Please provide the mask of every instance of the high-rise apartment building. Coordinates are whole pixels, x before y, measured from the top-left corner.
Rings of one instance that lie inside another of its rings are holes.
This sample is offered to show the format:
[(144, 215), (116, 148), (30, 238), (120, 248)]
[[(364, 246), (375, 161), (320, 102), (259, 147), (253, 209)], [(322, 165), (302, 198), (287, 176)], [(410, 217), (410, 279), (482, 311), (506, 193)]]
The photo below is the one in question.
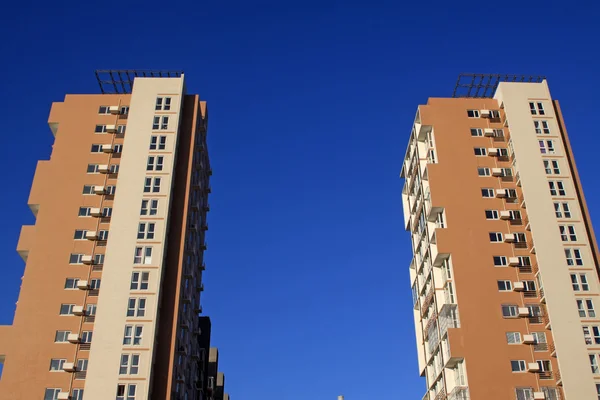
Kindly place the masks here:
[(36, 218), (35, 225), (22, 227), (18, 250), (26, 264), (13, 325), (0, 327), (0, 359), (4, 364), (0, 387), (0, 398), (8, 400), (80, 400), (201, 399), (198, 368), (201, 357), (198, 338), (200, 303), (208, 201), (210, 168), (206, 142), (207, 106), (197, 95), (187, 94), (183, 74), (179, 72), (106, 71), (97, 73), (103, 94), (66, 95), (64, 101), (52, 104), (49, 123), (55, 139), (50, 160), (38, 162), (28, 203)]
[(475, 75), (459, 78), (454, 98), (429, 98), (427, 104), (418, 107), (401, 173), (405, 183), (402, 194), (405, 227), (411, 234), (414, 257), (410, 266), (420, 375), (426, 378), (427, 391), (423, 399), (433, 400), (450, 399), (585, 400), (600, 399), (600, 316), (599, 253), (559, 104), (551, 96), (545, 79), (508, 76)]

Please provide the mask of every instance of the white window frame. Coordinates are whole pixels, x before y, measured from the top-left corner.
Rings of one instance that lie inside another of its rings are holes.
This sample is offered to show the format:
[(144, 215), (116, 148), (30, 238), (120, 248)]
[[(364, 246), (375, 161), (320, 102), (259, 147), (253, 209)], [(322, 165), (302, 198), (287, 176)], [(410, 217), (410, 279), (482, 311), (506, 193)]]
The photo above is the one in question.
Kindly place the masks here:
[(485, 167), (479, 167), (477, 168), (478, 176), (483, 177), (487, 177), (491, 176), (490, 169), (491, 168)]
[(531, 115), (537, 115), (542, 116), (546, 115), (544, 107), (543, 102), (537, 101), (533, 101), (535, 102), (529, 102), (529, 106)]
[[(504, 267), (508, 266), (508, 261), (506, 256), (493, 256), (493, 262), (495, 267)], [(497, 265), (496, 260), (500, 262), (500, 264), (498, 264)]]
[(141, 291), (148, 290), (149, 286), (149, 281), (150, 271), (133, 271), (130, 284), (130, 290)]
[(164, 167), (164, 156), (149, 156), (147, 162), (146, 172), (147, 171), (163, 171)]
[(498, 291), (503, 292), (508, 292), (512, 291), (512, 282), (509, 280), (499, 280), (497, 281)]
[(78, 290), (77, 285), (80, 279), (78, 278), (66, 278), (65, 280), (65, 284), (64, 289), (67, 290)]
[(478, 157), (483, 157), (487, 156), (487, 149), (484, 147), (474, 147), (474, 155)]
[(49, 371), (52, 372), (63, 372), (63, 367), (64, 363), (68, 360), (64, 359), (56, 358), (57, 359), (52, 359), (50, 360), (50, 364)]
[(498, 220), (499, 218), (499, 214), (498, 210), (485, 210), (485, 215), (487, 220)]
[(468, 109), (467, 112), (467, 117), (470, 118), (480, 118), (480, 114), (479, 110), (475, 109)]
[(570, 277), (573, 291), (590, 291), (590, 286), (587, 277), (586, 273), (570, 273)]
[(483, 129), (481, 128), (470, 128), (471, 137), (483, 137)]
[(545, 171), (547, 175), (560, 175), (560, 170), (559, 161), (555, 159), (544, 159), (543, 162)]
[(491, 243), (502, 243), (503, 241), (503, 234), (500, 232), (489, 232), (489, 238)]
[(525, 360), (510, 360), (511, 366), (511, 371), (514, 373), (520, 373), (527, 372), (527, 364)]
[(150, 265), (152, 262), (152, 258), (153, 246), (138, 246), (135, 248), (134, 259), (134, 264), (139, 265)]
[(521, 344), (522, 342), (522, 338), (520, 332), (506, 332), (506, 336), (507, 344), (512, 345), (517, 344)]
[(561, 236), (561, 240), (564, 242), (576, 242), (577, 240), (577, 236), (574, 225), (559, 225), (559, 231)]
[(68, 335), (71, 334), (71, 331), (65, 330), (58, 330), (55, 332), (55, 336), (54, 343), (69, 343), (68, 340)]
[(116, 400), (136, 400), (137, 384), (125, 384), (119, 383), (117, 386), (117, 391)]
[(547, 120), (534, 120), (534, 127), (536, 134), (550, 134), (550, 129)]
[[(518, 316), (518, 306), (513, 304), (503, 304), (502, 306), (501, 304), (502, 317), (505, 318), (517, 318)], [(507, 313), (504, 313), (506, 309)]]
[[(59, 310), (59, 315), (62, 316), (69, 316), (73, 315), (73, 307), (75, 307), (75, 304), (66, 303), (62, 303)], [(66, 307), (66, 312), (63, 313), (63, 308)]]
[(595, 318), (596, 316), (595, 309), (593, 303), (593, 299), (589, 298), (577, 298), (576, 301), (577, 306), (579, 315), (582, 318)]
[(493, 198), (495, 197), (495, 193), (493, 188), (481, 188), (481, 193), (483, 198)]
[(140, 240), (151, 240), (155, 239), (156, 227), (156, 222), (140, 222), (138, 226), (138, 230), (137, 239)]
[(128, 303), (126, 317), (144, 317), (146, 314), (147, 299), (144, 297), (140, 298), (136, 297), (132, 297), (128, 299)]
[(552, 180), (548, 181), (550, 193), (552, 197), (566, 197), (566, 190), (563, 181), (557, 181)]

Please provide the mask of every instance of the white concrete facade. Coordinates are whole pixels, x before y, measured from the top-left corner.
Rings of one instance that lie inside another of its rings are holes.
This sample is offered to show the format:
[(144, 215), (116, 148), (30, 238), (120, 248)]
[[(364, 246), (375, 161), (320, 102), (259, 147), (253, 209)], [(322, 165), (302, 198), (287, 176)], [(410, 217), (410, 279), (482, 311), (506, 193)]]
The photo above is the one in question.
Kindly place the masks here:
[[(158, 316), (157, 304), (160, 297), (161, 279), (164, 265), (165, 241), (169, 223), (169, 211), (173, 181), (173, 173), (184, 90), (184, 76), (178, 78), (136, 78), (133, 88), (110, 228), (110, 238), (108, 242), (102, 276), (102, 291), (98, 300), (98, 308), (94, 328), (94, 337), (85, 387), (85, 400), (103, 400), (114, 397), (118, 384), (136, 385), (136, 399), (150, 399), (154, 347)], [(136, 354), (140, 356), (139, 371), (135, 376), (119, 373), (122, 354)], [(143, 331), (140, 345), (123, 345), (125, 325), (142, 326)], [(130, 290), (132, 275), (134, 271), (150, 273), (148, 290)], [(145, 316), (127, 316), (129, 298), (146, 298)], [(139, 214), (143, 199), (159, 199), (158, 213), (152, 216)], [(138, 239), (139, 222), (155, 223), (154, 239)], [(152, 247), (151, 261), (134, 264), (135, 247)], [(167, 147), (159, 152), (150, 150), (150, 140), (153, 135), (167, 137)], [(162, 155), (164, 161), (162, 171), (147, 171), (148, 157)], [(147, 193), (143, 190), (147, 177), (160, 179), (160, 191)], [(153, 129), (154, 116), (169, 117), (166, 129)], [(170, 110), (156, 110), (156, 97), (170, 98)]]
[[(566, 400), (597, 399), (596, 384), (600, 382), (592, 373), (588, 355), (592, 352), (586, 344), (583, 333), (583, 325), (600, 325), (598, 316), (581, 318), (576, 303), (577, 299), (592, 299), (597, 313), (600, 306), (598, 277), (594, 264), (587, 230), (582, 218), (579, 195), (576, 191), (562, 135), (546, 81), (539, 83), (500, 83), (495, 96), (504, 109), (511, 134), (512, 145), (516, 158), (516, 170), (519, 174), (530, 224), (553, 337)], [(590, 286), (588, 291), (573, 291), (570, 273), (584, 273)], [(567, 265), (564, 248), (578, 248), (582, 253), (584, 265)], [(558, 225), (571, 225), (575, 227), (576, 241), (562, 241)], [(554, 202), (567, 203), (572, 214), (570, 218), (556, 218)], [(551, 195), (548, 181), (561, 181), (566, 191), (565, 195)], [(543, 161), (556, 160), (560, 170), (547, 174)], [(554, 151), (542, 153), (539, 141), (552, 140)], [(549, 130), (536, 133), (534, 121), (545, 122)], [(534, 116), (530, 110), (530, 102), (535, 103), (536, 111)], [(537, 109), (539, 102), (543, 108), (543, 116)]]

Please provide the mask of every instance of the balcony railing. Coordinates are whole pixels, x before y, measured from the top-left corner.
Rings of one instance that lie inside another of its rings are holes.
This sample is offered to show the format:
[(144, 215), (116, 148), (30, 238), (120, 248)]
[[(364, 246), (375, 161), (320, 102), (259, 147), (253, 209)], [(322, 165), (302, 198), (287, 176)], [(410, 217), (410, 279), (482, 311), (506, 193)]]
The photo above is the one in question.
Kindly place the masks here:
[(468, 387), (464, 386), (456, 386), (451, 392), (448, 397), (448, 400), (468, 400), (470, 399), (469, 394)]
[(447, 399), (446, 391), (445, 388), (441, 388), (443, 389), (435, 396), (434, 400), (443, 400)]
[(514, 248), (519, 249), (527, 249), (528, 247), (528, 243), (523, 241), (524, 242), (516, 241), (513, 243)]
[(538, 294), (536, 290), (527, 290), (522, 292), (525, 298), (536, 298)]

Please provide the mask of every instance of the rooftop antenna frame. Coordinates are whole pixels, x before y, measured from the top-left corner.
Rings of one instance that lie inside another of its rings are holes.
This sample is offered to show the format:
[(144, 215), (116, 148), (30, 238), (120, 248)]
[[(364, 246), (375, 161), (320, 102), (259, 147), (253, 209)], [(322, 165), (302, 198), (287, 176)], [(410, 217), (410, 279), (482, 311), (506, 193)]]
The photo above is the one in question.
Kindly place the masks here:
[(134, 79), (137, 77), (164, 78), (178, 78), (183, 74), (183, 70), (95, 70), (95, 75), (102, 94), (129, 94), (132, 92)]
[(452, 97), (455, 98), (491, 98), (493, 97), (500, 82), (540, 83), (547, 78), (545, 76), (537, 75), (524, 75), (502, 74), (486, 74), (464, 73), (460, 73), (457, 80)]

